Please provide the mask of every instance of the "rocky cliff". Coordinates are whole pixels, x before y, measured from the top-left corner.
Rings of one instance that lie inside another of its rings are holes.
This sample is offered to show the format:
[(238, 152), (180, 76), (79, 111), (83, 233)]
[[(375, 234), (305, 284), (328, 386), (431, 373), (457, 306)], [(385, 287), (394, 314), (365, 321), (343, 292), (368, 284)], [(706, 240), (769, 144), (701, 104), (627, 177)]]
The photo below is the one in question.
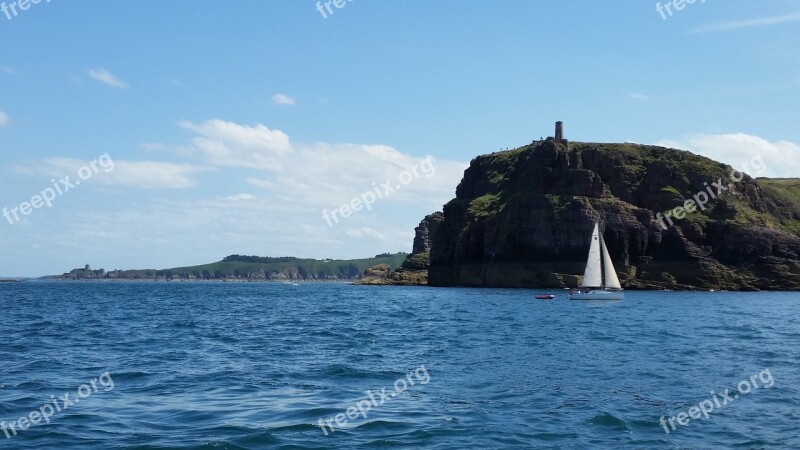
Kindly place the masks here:
[[(456, 192), (456, 198), (448, 203), (433, 232), (428, 228), (430, 260), (428, 283), (435, 286), (545, 287), (575, 286), (583, 272), (592, 228), (599, 221), (611, 256), (626, 289), (715, 289), (744, 290), (769, 289), (800, 289), (800, 182), (796, 180), (753, 179), (731, 167), (685, 151), (631, 144), (565, 143), (550, 139), (513, 150), (474, 158)], [(417, 237), (424, 235), (418, 227)]]
[(412, 252), (397, 270), (392, 272), (390, 267), (383, 265), (377, 265), (365, 271), (361, 279), (354, 284), (377, 285), (428, 285), (428, 274), (432, 236), (437, 233), (440, 226), (444, 221), (444, 216), (442, 212), (437, 212), (425, 217), (415, 229), (415, 235)]

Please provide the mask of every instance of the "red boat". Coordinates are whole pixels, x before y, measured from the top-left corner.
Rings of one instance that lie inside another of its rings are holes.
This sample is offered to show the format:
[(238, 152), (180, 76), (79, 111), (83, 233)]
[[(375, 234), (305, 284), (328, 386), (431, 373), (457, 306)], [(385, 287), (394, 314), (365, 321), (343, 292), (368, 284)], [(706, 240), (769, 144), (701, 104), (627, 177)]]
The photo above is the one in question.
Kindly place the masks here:
[(536, 295), (535, 297), (536, 299), (545, 300), (551, 300), (555, 298), (555, 295), (549, 294), (544, 294), (542, 295)]

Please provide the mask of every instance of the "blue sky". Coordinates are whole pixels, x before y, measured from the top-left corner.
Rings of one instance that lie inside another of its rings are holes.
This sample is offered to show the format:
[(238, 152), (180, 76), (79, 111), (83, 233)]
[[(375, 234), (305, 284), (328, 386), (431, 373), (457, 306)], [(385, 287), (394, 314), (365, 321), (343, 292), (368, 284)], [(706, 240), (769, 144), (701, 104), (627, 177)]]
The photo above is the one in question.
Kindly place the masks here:
[[(57, 273), (88, 263), (103, 268), (159, 268), (212, 262), (232, 253), (348, 258), (409, 249), (418, 220), (452, 198), (464, 168), (473, 157), (551, 134), (554, 120), (563, 120), (570, 140), (669, 144), (736, 165), (759, 153), (769, 176), (800, 177), (800, 129), (796, 110), (800, 100), (800, 1), (699, 0), (675, 11), (664, 19), (653, 2), (638, 0), (613, 1), (351, 1), (324, 19), (313, 0), (210, 2), (181, 0), (124, 2), (44, 0), (15, 15), (0, 13), (0, 208), (18, 208), (67, 175), (76, 181), (78, 169), (105, 154), (115, 163), (110, 171), (101, 169), (47, 205), (13, 219), (0, 218), (0, 276), (28, 276)], [(330, 225), (321, 216), (372, 191), (388, 179), (395, 189), (370, 207)]]

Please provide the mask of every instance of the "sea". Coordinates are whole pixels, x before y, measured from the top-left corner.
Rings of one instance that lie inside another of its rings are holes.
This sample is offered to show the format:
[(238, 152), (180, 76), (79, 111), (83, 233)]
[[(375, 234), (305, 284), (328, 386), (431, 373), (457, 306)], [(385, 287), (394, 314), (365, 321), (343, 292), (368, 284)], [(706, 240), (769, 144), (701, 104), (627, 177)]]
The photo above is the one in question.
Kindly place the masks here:
[[(481, 449), (532, 448), (555, 449), (800, 449), (800, 294), (773, 292), (628, 292), (622, 302), (569, 302), (564, 291), (359, 286), (317, 283), (0, 282), (0, 449), (340, 449), (359, 448)], [(554, 300), (536, 300), (535, 294), (554, 293)]]

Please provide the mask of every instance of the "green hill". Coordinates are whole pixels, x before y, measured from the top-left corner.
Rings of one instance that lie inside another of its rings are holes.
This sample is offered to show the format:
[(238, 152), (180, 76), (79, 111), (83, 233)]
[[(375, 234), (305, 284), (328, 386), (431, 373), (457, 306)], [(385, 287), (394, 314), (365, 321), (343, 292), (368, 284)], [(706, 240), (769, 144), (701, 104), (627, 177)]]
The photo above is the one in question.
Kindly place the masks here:
[(323, 281), (356, 280), (369, 268), (378, 264), (387, 264), (394, 269), (400, 266), (407, 256), (406, 253), (376, 255), (372, 258), (349, 260), (336, 260), (328, 259), (320, 260), (289, 257), (267, 257), (231, 255), (218, 262), (203, 265), (157, 270), (153, 269), (110, 271), (77, 269), (54, 278), (61, 279), (102, 279), (133, 280), (152, 279), (175, 280), (233, 280), (266, 281), (297, 280), (302, 281)]

